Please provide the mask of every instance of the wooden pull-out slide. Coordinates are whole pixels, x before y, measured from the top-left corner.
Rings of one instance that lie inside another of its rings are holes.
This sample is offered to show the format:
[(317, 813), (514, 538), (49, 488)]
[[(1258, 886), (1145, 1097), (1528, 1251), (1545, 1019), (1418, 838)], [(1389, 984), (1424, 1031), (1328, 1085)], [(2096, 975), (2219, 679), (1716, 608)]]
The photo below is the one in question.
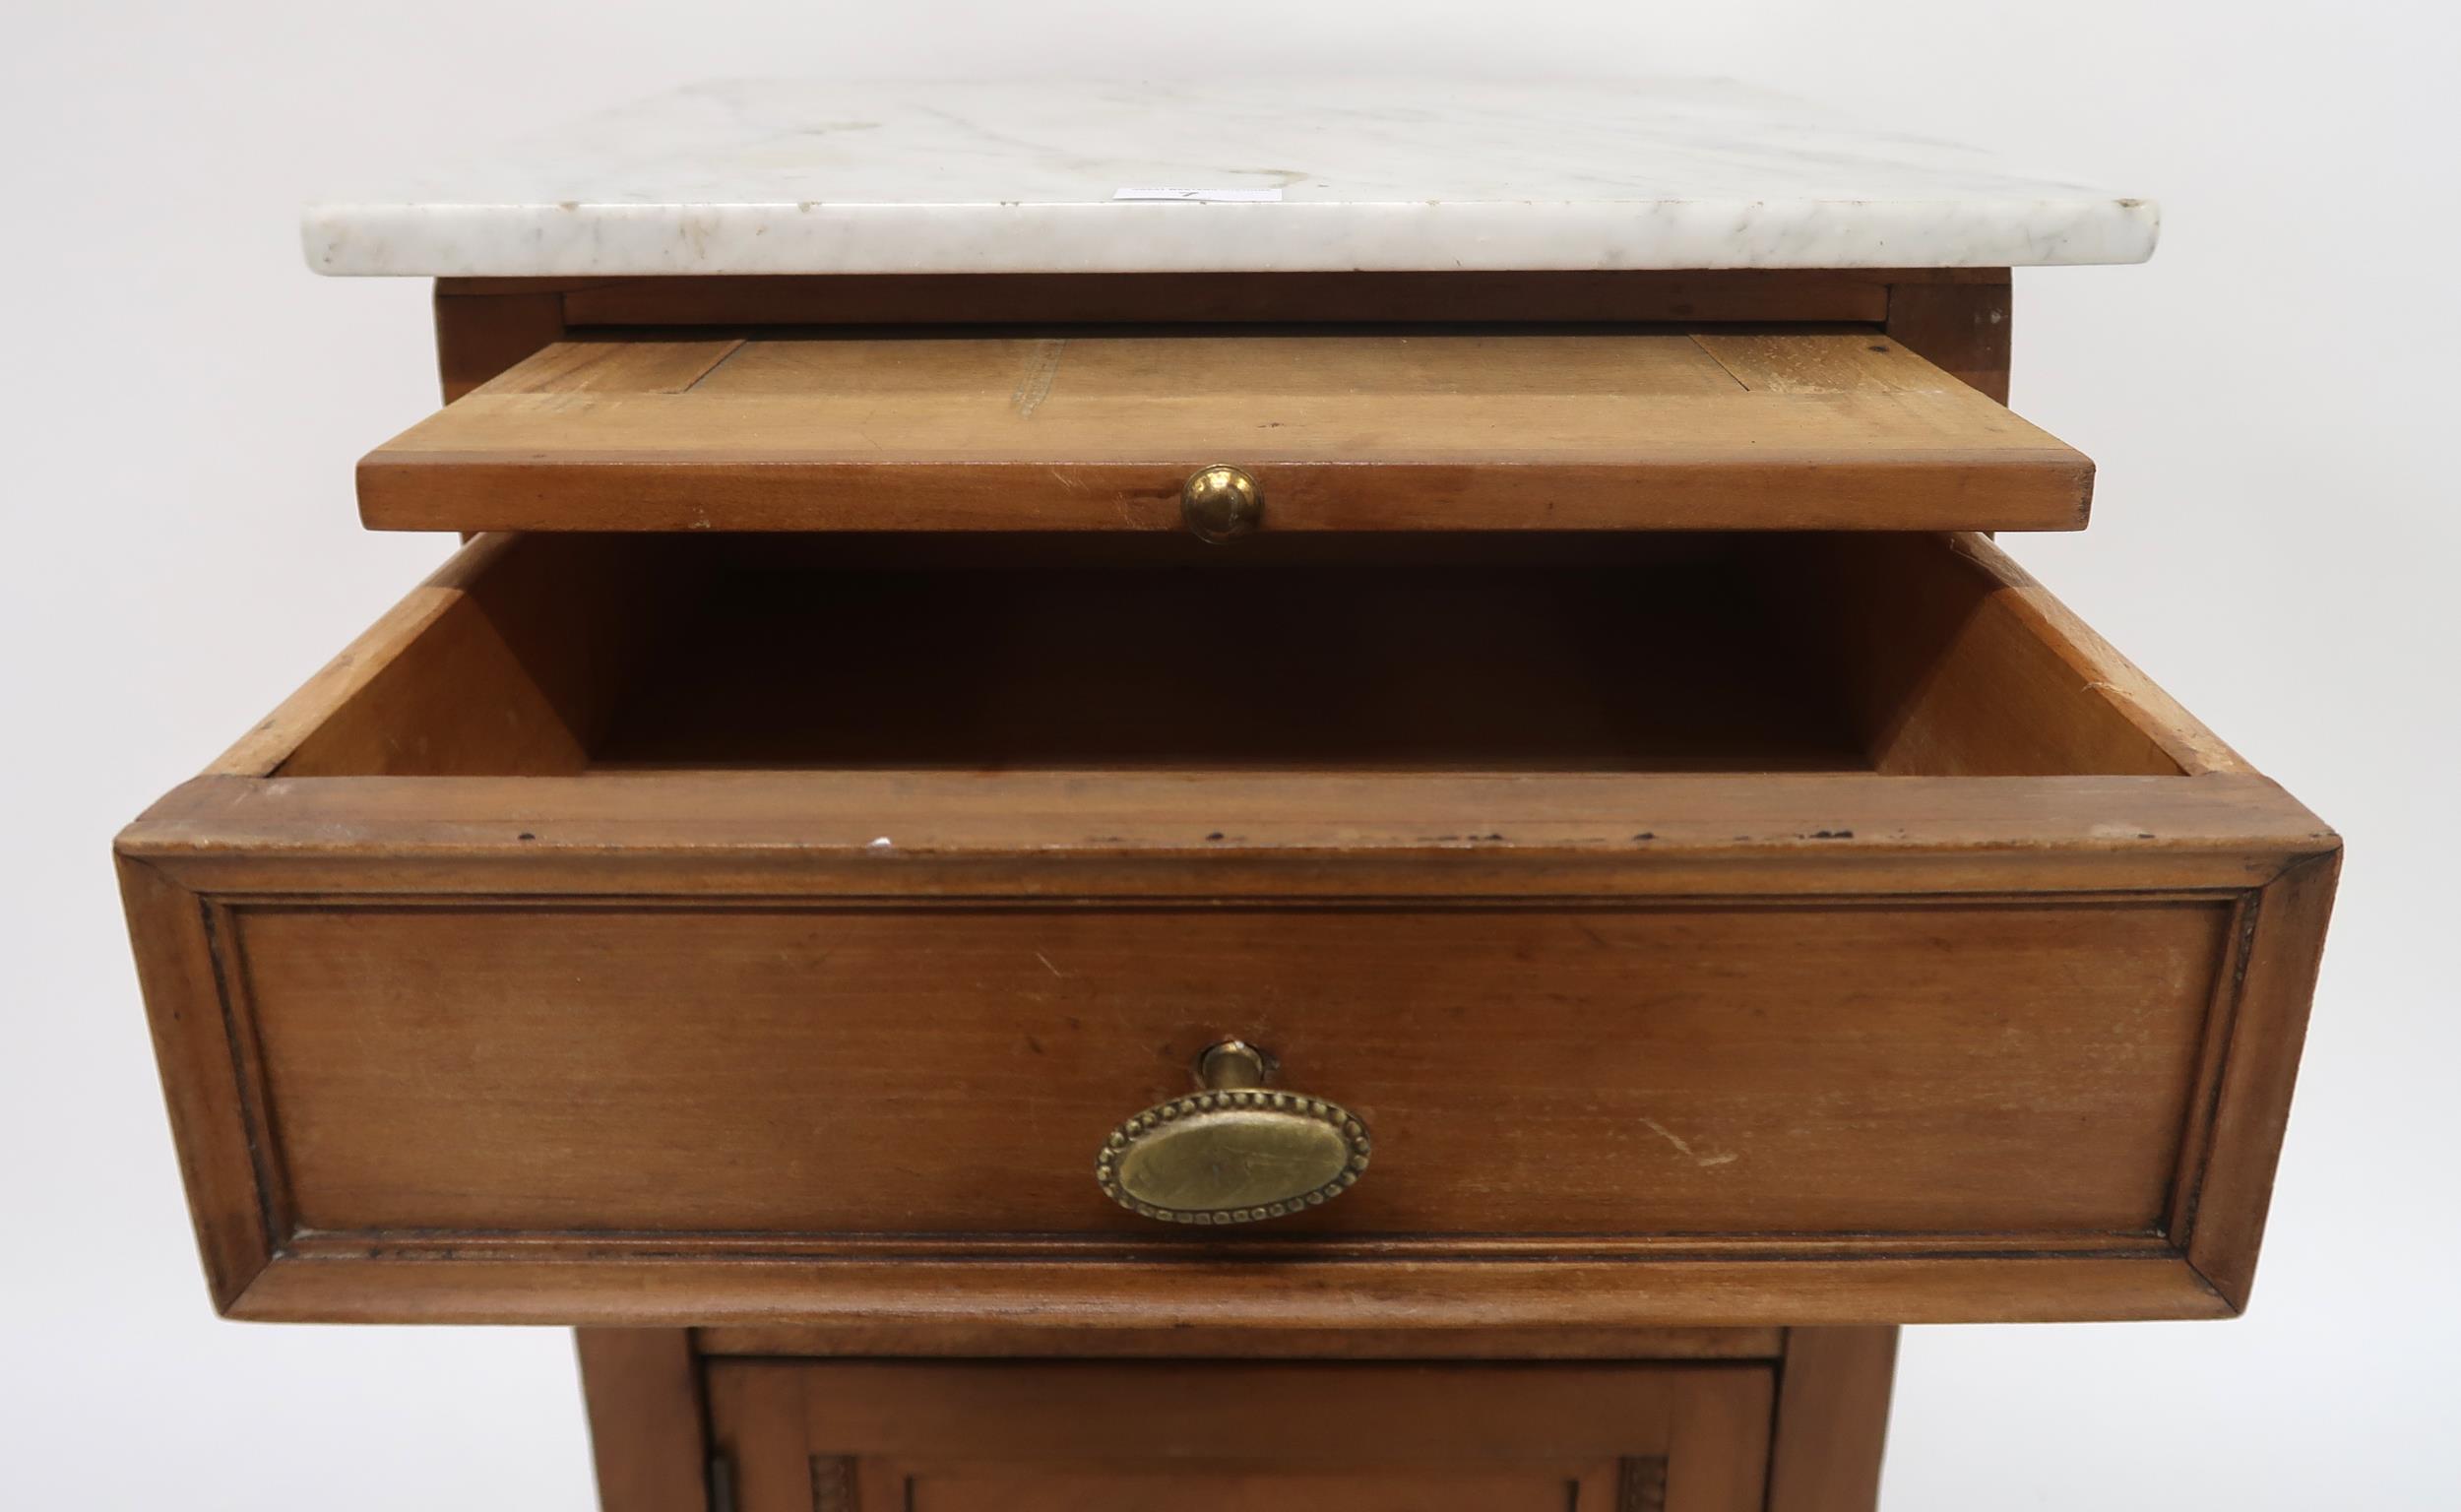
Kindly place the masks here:
[(1256, 479), (1263, 531), (1967, 530), (2077, 529), (2085, 523), (2093, 466), (2086, 458), (1874, 330), (1699, 329), (1695, 331), (1421, 334), (778, 335), (565, 342), (550, 346), (370, 454), (358, 472), (363, 520), (375, 529), (615, 531), (1176, 531), (1182, 487), (1195, 471), (1230, 464)]

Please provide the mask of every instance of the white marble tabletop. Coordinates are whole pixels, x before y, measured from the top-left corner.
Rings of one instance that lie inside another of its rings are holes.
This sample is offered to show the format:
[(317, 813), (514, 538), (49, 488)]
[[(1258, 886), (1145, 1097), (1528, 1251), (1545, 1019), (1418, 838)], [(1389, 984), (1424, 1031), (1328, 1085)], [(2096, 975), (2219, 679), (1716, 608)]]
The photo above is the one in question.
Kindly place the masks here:
[(302, 231), (309, 264), (331, 275), (501, 276), (871, 273), (1988, 267), (2141, 262), (2157, 240), (2156, 205), (2055, 178), (2020, 177), (1978, 150), (1854, 123), (1798, 101), (1719, 80), (1656, 80), (1608, 85), (1317, 80), (1228, 84), (863, 85), (778, 81), (708, 83), (617, 109), (407, 183), (355, 187), (308, 207)]

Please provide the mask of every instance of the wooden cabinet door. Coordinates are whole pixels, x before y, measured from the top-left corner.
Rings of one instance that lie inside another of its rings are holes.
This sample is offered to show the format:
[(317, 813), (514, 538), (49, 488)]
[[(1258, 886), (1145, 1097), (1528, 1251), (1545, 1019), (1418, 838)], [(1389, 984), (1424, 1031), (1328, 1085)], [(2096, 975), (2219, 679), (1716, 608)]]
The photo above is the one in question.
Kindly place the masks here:
[(1761, 1506), (1772, 1406), (1772, 1372), (1761, 1364), (1579, 1365), (832, 1361), (720, 1360), (707, 1367), (715, 1445), (728, 1463), (737, 1512), (1751, 1512)]

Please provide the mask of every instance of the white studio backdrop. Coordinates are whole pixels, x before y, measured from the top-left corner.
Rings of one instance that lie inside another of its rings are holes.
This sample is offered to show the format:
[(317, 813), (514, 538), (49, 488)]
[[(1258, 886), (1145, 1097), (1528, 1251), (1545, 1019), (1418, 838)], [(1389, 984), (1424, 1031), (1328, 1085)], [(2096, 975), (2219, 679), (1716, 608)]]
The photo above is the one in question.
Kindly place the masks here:
[(424, 284), (314, 280), (296, 251), (297, 202), (371, 165), (411, 164), (694, 78), (757, 74), (911, 78), (1439, 73), (1482, 77), (1726, 73), (2164, 201), (2165, 245), (2150, 266), (2018, 274), (2016, 407), (2101, 463), (2095, 525), (2085, 535), (2010, 539), (2013, 553), (2233, 743), (2346, 833), (2349, 857), (2253, 1312), (2239, 1323), (1909, 1330), (1885, 1500), (1893, 1512), (2011, 1508), (2445, 1509), (2461, 1503), (2450, 1433), (2457, 1318), (2443, 1260), (2461, 1248), (2451, 1165), (2457, 1030), (2448, 803), (2461, 656), (2448, 448), (2454, 364), (2454, 13), (2449, 7), (2090, 0), (2021, 7), (1941, 3), (1691, 5), (1247, 0), (1240, 4), (671, 3), (126, 4), (17, 0), (0, 64), (5, 220), (6, 550), (0, 989), (0, 1283), (10, 1303), (0, 1387), (0, 1506), (587, 1509), (592, 1497), (568, 1338), (562, 1331), (284, 1328), (214, 1321), (198, 1274), (105, 855), (113, 830), (211, 758), (443, 555), (439, 538), (362, 534), (349, 495), (354, 457), (433, 406)]

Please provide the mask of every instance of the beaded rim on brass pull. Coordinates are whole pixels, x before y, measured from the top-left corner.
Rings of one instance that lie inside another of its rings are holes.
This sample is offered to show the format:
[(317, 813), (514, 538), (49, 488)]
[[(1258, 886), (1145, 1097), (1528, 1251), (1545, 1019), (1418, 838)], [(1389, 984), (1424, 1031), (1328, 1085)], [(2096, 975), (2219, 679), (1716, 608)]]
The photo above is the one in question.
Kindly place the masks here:
[[(1209, 1049), (1202, 1063), (1206, 1089), (1153, 1106), (1127, 1119), (1112, 1131), (1097, 1155), (1096, 1177), (1104, 1192), (1123, 1208), (1161, 1222), (1214, 1226), (1240, 1224), (1286, 1216), (1326, 1202), (1354, 1185), (1370, 1161), (1371, 1143), (1364, 1123), (1343, 1106), (1305, 1094), (1225, 1083), (1261, 1079), (1264, 1057), (1236, 1040)], [(1133, 1190), (1123, 1166), (1132, 1150), (1159, 1134), (1198, 1138), (1213, 1123), (1225, 1124), (1224, 1137), (1233, 1137), (1230, 1125), (1237, 1125), (1239, 1137), (1272, 1136), (1278, 1124), (1292, 1136), (1293, 1152), (1335, 1166), (1314, 1186), (1263, 1200), (1211, 1204), (1154, 1199), (1161, 1194)]]

